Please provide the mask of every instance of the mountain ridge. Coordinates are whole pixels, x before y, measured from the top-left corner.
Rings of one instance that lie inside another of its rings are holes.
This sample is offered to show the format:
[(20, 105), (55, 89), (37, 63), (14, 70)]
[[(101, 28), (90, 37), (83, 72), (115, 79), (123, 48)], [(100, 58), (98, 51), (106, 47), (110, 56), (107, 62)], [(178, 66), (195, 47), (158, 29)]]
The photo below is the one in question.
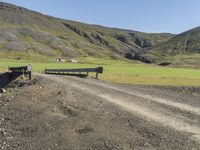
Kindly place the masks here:
[[(148, 47), (167, 40), (173, 36), (168, 34), (149, 34), (141, 32), (128, 30), (124, 29), (119, 29), (95, 25), (92, 25), (75, 21), (72, 21), (49, 16), (43, 14), (10, 4), (1, 2), (0, 5), (0, 20), (1, 28), (0, 48), (7, 52), (7, 57), (22, 57), (22, 58), (26, 55), (45, 55), (48, 57), (85, 57), (89, 56), (96, 57), (124, 58), (124, 55), (133, 51), (139, 51), (140, 48)], [(17, 54), (15, 52), (17, 48)], [(15, 56), (12, 54), (14, 52)]]
[[(126, 29), (122, 29), (110, 27), (106, 27), (101, 25), (95, 25), (74, 21), (54, 17), (11, 4), (0, 2), (0, 56), (5, 58), (24, 59), (45, 59), (68, 58), (91, 57), (99, 57), (115, 59), (125, 59), (136, 60), (147, 63), (156, 63), (171, 62), (167, 64), (176, 63), (177, 56), (184, 55), (184, 60), (187, 55), (199, 55), (200, 51), (200, 26), (177, 35), (169, 33), (147, 33)], [(191, 63), (191, 57), (188, 57), (186, 63)], [(194, 63), (200, 64), (198, 60)], [(177, 58), (181, 61), (182, 58)]]

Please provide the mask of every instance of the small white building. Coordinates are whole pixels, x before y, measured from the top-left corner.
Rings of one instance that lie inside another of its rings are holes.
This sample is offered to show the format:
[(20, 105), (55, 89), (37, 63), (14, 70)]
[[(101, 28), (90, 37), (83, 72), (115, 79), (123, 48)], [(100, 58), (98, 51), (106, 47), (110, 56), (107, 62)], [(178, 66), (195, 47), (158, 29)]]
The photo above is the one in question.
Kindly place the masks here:
[(74, 59), (70, 60), (71, 63), (78, 63), (78, 61)]

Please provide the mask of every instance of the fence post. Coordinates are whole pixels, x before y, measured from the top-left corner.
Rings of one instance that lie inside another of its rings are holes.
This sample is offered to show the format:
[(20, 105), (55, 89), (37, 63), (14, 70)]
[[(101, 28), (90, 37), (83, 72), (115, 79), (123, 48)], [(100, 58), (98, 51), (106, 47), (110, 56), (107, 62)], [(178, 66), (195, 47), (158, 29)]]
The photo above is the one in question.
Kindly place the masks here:
[(98, 79), (98, 72), (96, 72), (96, 79)]
[(32, 67), (33, 66), (29, 65), (28, 64), (27, 69), (29, 77), (29, 81), (30, 80), (32, 79), (31, 70), (32, 72)]
[(10, 71), (9, 74), (10, 81), (12, 81), (12, 73)]
[(33, 79), (32, 78), (31, 71), (28, 72), (29, 76), (29, 80)]

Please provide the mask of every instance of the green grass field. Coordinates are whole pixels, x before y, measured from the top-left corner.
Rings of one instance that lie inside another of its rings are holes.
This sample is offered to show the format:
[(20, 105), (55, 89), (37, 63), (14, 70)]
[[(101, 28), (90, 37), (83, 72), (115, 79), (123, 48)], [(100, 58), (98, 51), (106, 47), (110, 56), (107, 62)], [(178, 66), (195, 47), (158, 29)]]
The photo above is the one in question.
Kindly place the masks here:
[[(134, 84), (157, 85), (183, 86), (200, 86), (200, 70), (194, 69), (168, 68), (170, 67), (161, 67), (153, 65), (149, 65), (138, 63), (133, 63), (125, 61), (119, 61), (104, 59), (100, 59), (89, 58), (85, 59), (81, 59), (79, 64), (66, 63), (48, 62), (39, 62), (21, 61), (4, 59), (0, 59), (0, 72), (3, 68), (5, 70), (10, 66), (18, 66), (31, 64), (33, 67), (33, 71), (36, 72), (42, 73), (43, 72), (45, 68), (83, 68), (103, 66), (104, 68), (104, 72), (101, 76), (100, 74), (100, 79), (103, 80), (111, 82), (123, 83)], [(92, 73), (91, 76), (95, 76)]]

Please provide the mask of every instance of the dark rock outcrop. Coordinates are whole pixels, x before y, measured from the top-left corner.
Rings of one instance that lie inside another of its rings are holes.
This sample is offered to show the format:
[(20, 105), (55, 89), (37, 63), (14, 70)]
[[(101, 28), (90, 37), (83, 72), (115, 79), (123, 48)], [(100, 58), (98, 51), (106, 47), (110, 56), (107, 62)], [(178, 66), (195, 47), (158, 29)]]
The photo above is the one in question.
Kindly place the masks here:
[(126, 53), (124, 56), (128, 59), (132, 60), (136, 60), (146, 63), (151, 64), (149, 63), (154, 63), (155, 61), (153, 59), (146, 57), (142, 54), (138, 53)]

